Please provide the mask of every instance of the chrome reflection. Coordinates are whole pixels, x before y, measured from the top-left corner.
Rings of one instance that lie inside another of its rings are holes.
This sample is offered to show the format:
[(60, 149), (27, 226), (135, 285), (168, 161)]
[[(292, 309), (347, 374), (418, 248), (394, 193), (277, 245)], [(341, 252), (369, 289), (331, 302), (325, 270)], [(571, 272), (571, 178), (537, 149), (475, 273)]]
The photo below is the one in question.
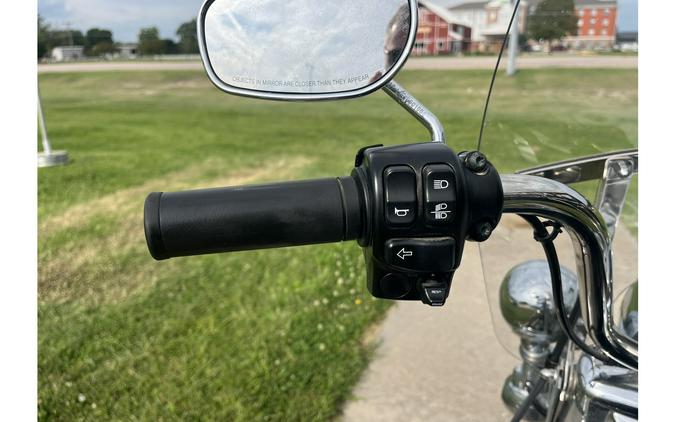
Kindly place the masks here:
[[(600, 363), (588, 356), (582, 356), (577, 363), (576, 406), (579, 412), (586, 416), (587, 420), (636, 420), (638, 416), (638, 373), (630, 370), (612, 365), (605, 365)], [(625, 419), (621, 417), (626, 417), (632, 419)]]
[(377, 0), (366, 2), (351, 0), (318, 3), (312, 0), (207, 0), (202, 8), (199, 21), (200, 48), (207, 72), (216, 85), (230, 93), (276, 99), (320, 99), (362, 95), (380, 87), (390, 80), (409, 54), (417, 24), (417, 0)]
[[(503, 317), (511, 326), (515, 333), (524, 338), (550, 343), (557, 338), (560, 332), (560, 326), (557, 319), (555, 306), (552, 297), (550, 270), (546, 260), (531, 260), (514, 266), (506, 275), (500, 289), (500, 308)], [(577, 295), (577, 281), (575, 273), (567, 268), (561, 266), (561, 272), (563, 287), (563, 298), (567, 313), (571, 311), (575, 303)]]
[(620, 313), (620, 329), (629, 337), (638, 342), (639, 327), (638, 320), (638, 283), (637, 281), (628, 287), (625, 295), (622, 301)]

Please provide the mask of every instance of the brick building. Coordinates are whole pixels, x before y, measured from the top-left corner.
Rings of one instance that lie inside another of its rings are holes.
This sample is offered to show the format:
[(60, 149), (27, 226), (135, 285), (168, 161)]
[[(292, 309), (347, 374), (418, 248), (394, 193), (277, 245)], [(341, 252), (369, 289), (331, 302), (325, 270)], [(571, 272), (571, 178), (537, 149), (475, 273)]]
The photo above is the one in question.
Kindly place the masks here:
[[(465, 52), (497, 52), (504, 38), (513, 10), (512, 0), (468, 0), (458, 4), (447, 0), (419, 0), (419, 23), (412, 55), (423, 55), (455, 54)], [(577, 34), (566, 36), (561, 42), (566, 47), (572, 49), (610, 49), (615, 45), (616, 36), (617, 0), (575, 0), (575, 13), (577, 20)], [(543, 0), (521, 0), (518, 27), (521, 34), (526, 34), (528, 18)], [(537, 43), (533, 39), (530, 43)]]
[(575, 0), (575, 12), (578, 19), (577, 24), (577, 35), (565, 37), (565, 43), (569, 48), (578, 49), (610, 49), (615, 44), (616, 33), (617, 4), (616, 0)]

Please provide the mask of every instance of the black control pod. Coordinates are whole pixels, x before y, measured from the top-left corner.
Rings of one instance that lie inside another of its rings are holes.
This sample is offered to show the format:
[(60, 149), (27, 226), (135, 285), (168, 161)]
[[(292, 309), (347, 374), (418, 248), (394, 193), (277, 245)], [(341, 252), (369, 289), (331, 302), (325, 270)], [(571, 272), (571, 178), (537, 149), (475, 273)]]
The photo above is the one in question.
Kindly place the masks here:
[(388, 147), (374, 147), (361, 150), (356, 160), (357, 165), (352, 174), (361, 190), (364, 198), (364, 235), (359, 241), (366, 259), (368, 289), (375, 297), (402, 300), (420, 300), (433, 306), (442, 306), (448, 295), (453, 275), (461, 261), (465, 239), (480, 241), (486, 240), (500, 219), (503, 203), (503, 191), (498, 173), (482, 154), (474, 152), (457, 155), (446, 145), (438, 143), (419, 143)]

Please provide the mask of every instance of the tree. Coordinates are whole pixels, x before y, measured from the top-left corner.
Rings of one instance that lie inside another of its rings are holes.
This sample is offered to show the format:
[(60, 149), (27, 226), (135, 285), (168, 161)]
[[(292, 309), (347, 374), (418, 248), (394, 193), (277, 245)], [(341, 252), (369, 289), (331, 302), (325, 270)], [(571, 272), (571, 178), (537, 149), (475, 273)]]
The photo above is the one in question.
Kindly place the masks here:
[(73, 45), (84, 46), (86, 41), (84, 36), (81, 31), (68, 29), (60, 30), (52, 29), (48, 23), (40, 16), (38, 14), (38, 59), (48, 55), (54, 47), (61, 46), (71, 46)]
[(533, 14), (528, 17), (528, 30), (530, 38), (540, 41), (546, 41), (549, 45), (551, 41), (561, 39), (567, 35), (571, 35), (576, 34), (578, 19), (574, 12), (574, 0), (544, 0), (538, 5)]
[(186, 54), (198, 54), (199, 52), (197, 37), (197, 29), (196, 18), (180, 25), (176, 32), (176, 34), (179, 38), (178, 48), (181, 53)]
[(144, 28), (140, 30), (138, 38), (139, 39), (138, 48), (139, 54), (144, 55), (152, 55), (163, 54), (165, 51), (165, 42), (159, 38), (159, 31), (157, 27), (150, 27), (148, 28)]
[(49, 36), (49, 26), (39, 14), (38, 16), (38, 23), (37, 46), (37, 50), (38, 59), (42, 58), (47, 54), (48, 50), (47, 44)]
[(47, 33), (47, 49), (50, 50), (55, 47), (59, 46), (84, 45), (85, 41), (84, 36), (81, 31), (77, 30), (71, 30), (49, 30)]
[(110, 30), (95, 28), (91, 28), (86, 32), (85, 41), (85, 53), (88, 55), (100, 55), (106, 53), (114, 52), (112, 32)]
[(88, 54), (94, 56), (99, 56), (107, 54), (112, 54), (117, 52), (118, 50), (113, 43), (109, 42), (99, 42), (90, 49)]
[(179, 51), (179, 47), (175, 42), (174, 40), (170, 39), (162, 39), (161, 41), (163, 44), (163, 49), (162, 53), (165, 54), (177, 54)]

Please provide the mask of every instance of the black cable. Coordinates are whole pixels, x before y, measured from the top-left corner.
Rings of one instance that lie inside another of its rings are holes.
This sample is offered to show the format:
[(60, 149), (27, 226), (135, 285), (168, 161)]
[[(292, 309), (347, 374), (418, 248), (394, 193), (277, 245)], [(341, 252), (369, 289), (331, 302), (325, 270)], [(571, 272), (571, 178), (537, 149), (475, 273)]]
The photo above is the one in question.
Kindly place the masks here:
[[(565, 311), (561, 274), (558, 256), (553, 242), (558, 233), (560, 233), (560, 227), (554, 223), (547, 223), (548, 226), (553, 226), (553, 230), (550, 232), (546, 229), (546, 225), (540, 221), (537, 217), (526, 215), (519, 215), (524, 219), (533, 227), (535, 234), (535, 239), (541, 243), (547, 258), (551, 275), (552, 292), (553, 300), (557, 310), (557, 316), (563, 330), (570, 340), (576, 344), (583, 352), (605, 363), (611, 362), (607, 357), (587, 345), (577, 334)], [(574, 313), (578, 314), (580, 310), (573, 309)], [(574, 320), (576, 323), (577, 314)]]
[[(556, 306), (558, 318), (565, 334), (573, 342), (586, 353), (604, 362), (609, 360), (601, 355), (584, 343), (575, 333), (570, 321), (576, 322), (580, 316), (580, 304), (577, 298), (569, 316), (565, 312), (560, 265), (554, 244), (554, 240), (561, 231), (560, 227), (557, 223), (551, 222), (542, 223), (537, 217), (525, 215), (519, 215), (533, 227), (535, 240), (541, 243), (546, 255), (551, 276), (553, 299)], [(527, 397), (515, 411), (511, 422), (520, 422), (532, 405), (540, 413), (545, 414), (545, 409), (541, 409), (536, 401), (537, 397), (546, 386), (547, 380), (540, 375)], [(558, 364), (563, 350), (568, 341), (564, 337), (557, 340), (555, 347), (549, 355), (545, 364), (545, 368), (555, 368)], [(552, 227), (550, 233), (546, 227)]]
[(496, 64), (492, 75), (490, 84), (483, 112), (480, 129), (478, 143), (476, 150), (480, 151), (481, 147), (484, 128), (491, 95), (498, 70), (499, 66), (507, 40), (509, 34), (517, 11), (519, 6), (520, 0), (516, 0), (513, 12), (510, 19), (504, 39), (501, 45)]
[(520, 422), (534, 402), (545, 386), (547, 381), (544, 377), (539, 377), (526, 399), (522, 402), (512, 417), (511, 422)]

